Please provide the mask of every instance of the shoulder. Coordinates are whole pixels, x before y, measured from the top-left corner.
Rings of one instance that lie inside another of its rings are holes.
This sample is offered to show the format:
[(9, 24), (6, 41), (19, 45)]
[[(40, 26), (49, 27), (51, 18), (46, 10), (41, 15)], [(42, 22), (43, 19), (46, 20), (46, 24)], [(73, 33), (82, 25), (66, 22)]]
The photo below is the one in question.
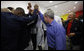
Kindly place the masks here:
[(64, 29), (63, 25), (60, 24), (56, 22), (57, 23), (53, 26), (57, 27), (55, 28), (59, 30), (61, 29)]
[(8, 14), (8, 16), (15, 15), (13, 13), (9, 12), (1, 12), (2, 17), (3, 16), (7, 16)]
[(60, 24), (55, 21), (54, 22), (53, 28), (58, 29), (61, 27), (61, 24)]
[(10, 12), (1, 12), (1, 14), (13, 14)]
[(53, 30), (56, 34), (55, 33), (56, 36), (66, 34), (66, 30), (64, 28), (61, 24), (56, 23), (53, 28), (55, 29)]
[(1, 17), (7, 17), (8, 18), (12, 16), (13, 14), (9, 12), (1, 12)]

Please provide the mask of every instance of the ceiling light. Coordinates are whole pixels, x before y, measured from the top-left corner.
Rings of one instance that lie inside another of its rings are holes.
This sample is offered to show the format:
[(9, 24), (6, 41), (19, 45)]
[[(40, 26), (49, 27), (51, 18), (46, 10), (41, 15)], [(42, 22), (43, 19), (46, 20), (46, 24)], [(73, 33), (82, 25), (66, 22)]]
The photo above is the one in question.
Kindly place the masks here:
[(54, 1), (49, 1), (49, 3), (52, 3)]
[(75, 4), (79, 3), (77, 2), (76, 0)]

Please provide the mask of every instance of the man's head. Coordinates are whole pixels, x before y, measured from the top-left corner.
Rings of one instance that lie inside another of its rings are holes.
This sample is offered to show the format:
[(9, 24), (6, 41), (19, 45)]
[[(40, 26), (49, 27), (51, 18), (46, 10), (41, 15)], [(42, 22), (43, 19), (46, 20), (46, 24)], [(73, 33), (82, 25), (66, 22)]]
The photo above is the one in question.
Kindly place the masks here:
[(1, 12), (11, 12), (6, 8), (1, 8)]
[(34, 6), (34, 10), (38, 10), (36, 13), (38, 14), (39, 8), (39, 7), (36, 3)]
[(46, 23), (48, 23), (52, 21), (50, 20), (54, 20), (54, 13), (51, 9), (47, 9), (47, 10), (44, 14), (44, 19)]
[(25, 14), (25, 13), (24, 9), (23, 9), (19, 7), (15, 9), (14, 14), (20, 16), (24, 16)]
[(37, 11), (39, 7), (36, 3), (34, 6), (34, 9), (37, 9)]
[(73, 20), (75, 17), (76, 16), (74, 12), (70, 12), (68, 18), (69, 20)]

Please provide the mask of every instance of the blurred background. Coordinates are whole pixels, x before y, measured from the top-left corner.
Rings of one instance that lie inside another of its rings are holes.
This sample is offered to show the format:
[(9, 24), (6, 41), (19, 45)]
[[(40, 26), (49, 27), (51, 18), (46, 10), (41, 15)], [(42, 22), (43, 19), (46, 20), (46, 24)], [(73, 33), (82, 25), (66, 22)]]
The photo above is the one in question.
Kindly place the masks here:
[(82, 14), (83, 14), (83, 1), (1, 1), (1, 8), (12, 7), (14, 8), (21, 7), (24, 9), (26, 14), (28, 13), (27, 6), (28, 3), (30, 2), (32, 5), (32, 9), (34, 5), (34, 4), (38, 4), (41, 12), (44, 13), (46, 9), (51, 8), (53, 11), (54, 9), (55, 16), (58, 16), (64, 19), (65, 21), (67, 19), (68, 13), (72, 11), (76, 13), (76, 17), (77, 17)]

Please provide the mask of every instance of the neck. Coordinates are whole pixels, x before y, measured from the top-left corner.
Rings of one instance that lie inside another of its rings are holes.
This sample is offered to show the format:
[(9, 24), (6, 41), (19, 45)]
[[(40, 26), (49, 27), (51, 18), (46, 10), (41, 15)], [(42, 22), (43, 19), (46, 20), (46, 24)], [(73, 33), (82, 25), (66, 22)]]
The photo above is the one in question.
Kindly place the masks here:
[(49, 24), (51, 24), (53, 20), (52, 18), (49, 22)]

